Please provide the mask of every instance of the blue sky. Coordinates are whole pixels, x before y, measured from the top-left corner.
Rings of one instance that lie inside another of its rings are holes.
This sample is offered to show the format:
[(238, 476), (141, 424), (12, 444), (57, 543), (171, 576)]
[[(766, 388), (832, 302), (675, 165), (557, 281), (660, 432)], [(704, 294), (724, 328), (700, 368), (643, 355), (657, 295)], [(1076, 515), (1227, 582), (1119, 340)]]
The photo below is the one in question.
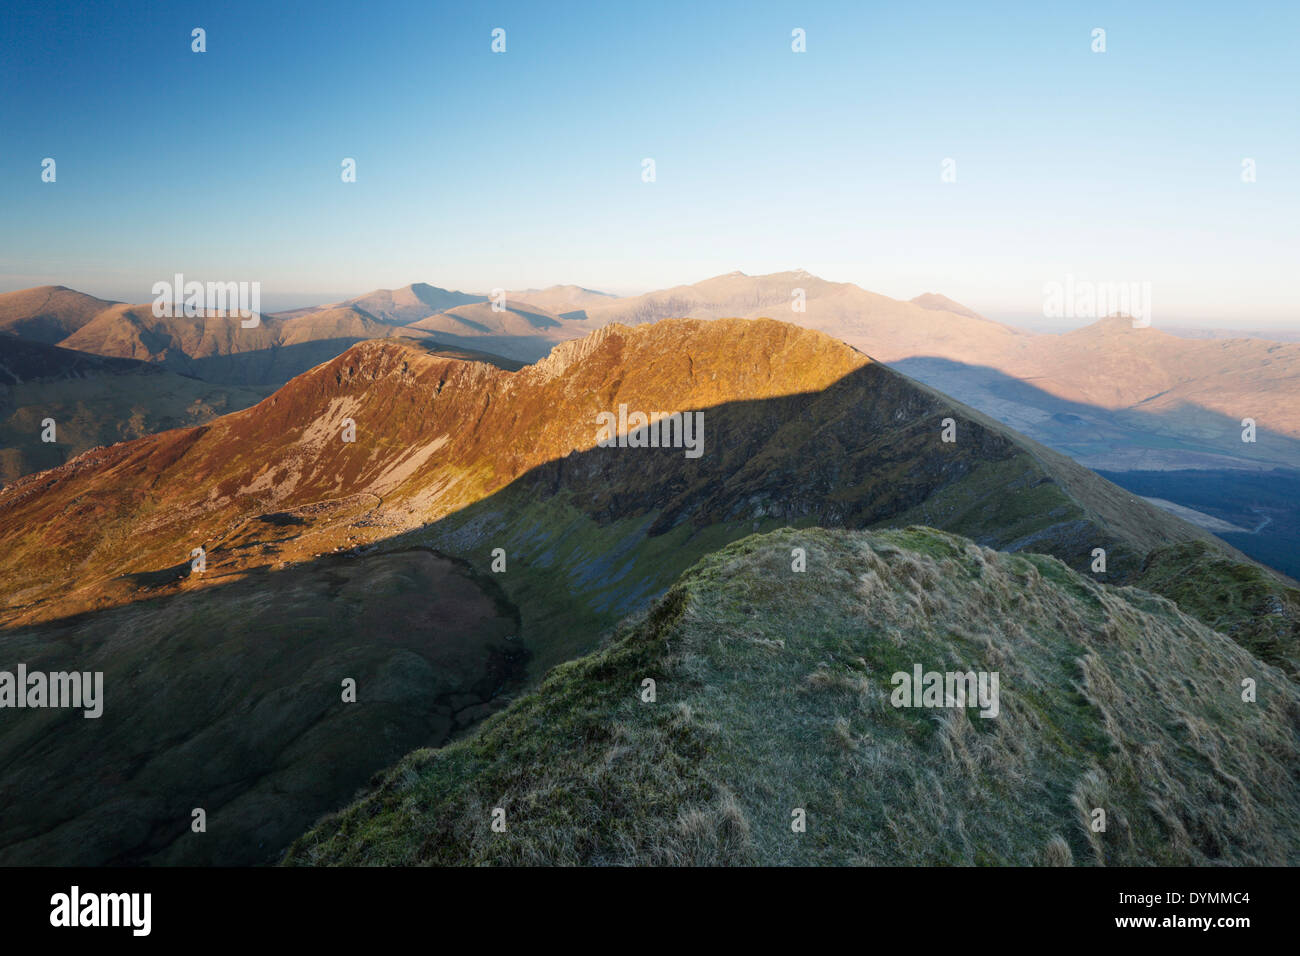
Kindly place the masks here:
[[(476, 291), (571, 282), (627, 294), (739, 269), (752, 274), (798, 268), (902, 298), (937, 290), (992, 316), (1014, 319), (1039, 313), (1047, 281), (1150, 281), (1155, 321), (1300, 325), (1300, 59), (1300, 3), (1256, 3), (554, 3), (263, 3), (7, 3), (0, 17), (0, 290), (56, 282), (108, 297), (148, 301), (151, 283), (181, 271), (192, 279), (260, 280), (267, 307), (285, 307), (419, 281)], [(191, 53), (191, 28), (207, 30), (207, 53)], [(56, 158), (57, 183), (41, 183), (42, 158)], [(343, 158), (357, 159), (357, 183), (340, 182)], [(807, 53), (791, 53), (792, 28), (807, 30)], [(506, 29), (506, 54), (490, 52), (492, 28)], [(1240, 181), (1244, 157), (1257, 161), (1258, 182)], [(1092, 53), (1091, 31), (1106, 29), (1106, 53)], [(957, 182), (941, 182), (941, 162), (955, 159)], [(656, 160), (656, 182), (641, 182), (644, 157)]]

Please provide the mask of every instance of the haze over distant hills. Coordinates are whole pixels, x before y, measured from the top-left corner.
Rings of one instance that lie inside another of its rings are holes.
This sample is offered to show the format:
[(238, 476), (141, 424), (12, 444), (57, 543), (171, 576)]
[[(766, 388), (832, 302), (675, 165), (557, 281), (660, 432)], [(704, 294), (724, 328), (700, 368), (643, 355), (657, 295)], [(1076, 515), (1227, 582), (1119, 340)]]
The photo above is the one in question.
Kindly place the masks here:
[(486, 297), (437, 288), (420, 281), (396, 290), (379, 290), (331, 305), (301, 309), (281, 314), (287, 317), (303, 315), (323, 309), (340, 308), (355, 308), (385, 323), (404, 325), (444, 310), (471, 303), (484, 301)]
[(45, 344), (57, 344), (81, 328), (102, 312), (118, 303), (98, 298), (60, 286), (44, 286), (13, 292), (0, 294), (0, 334), (6, 334)]
[(1234, 329), (1211, 327), (1179, 326), (1162, 325), (1161, 330), (1169, 334), (1192, 339), (1227, 339), (1250, 338), (1281, 342), (1300, 342), (1300, 329), (1276, 327), (1253, 329)]
[(110, 303), (61, 287), (47, 287), (0, 295), (0, 349), (9, 336), (102, 356), (156, 363), (172, 371), (224, 385), (276, 386), (331, 357), (355, 342), (403, 332), (354, 307), (323, 308), (288, 316), (260, 315), (254, 327), (244, 327), (234, 315), (155, 316), (151, 304)]
[(518, 300), (547, 310), (563, 317), (581, 318), (583, 313), (587, 308), (605, 304), (618, 297), (608, 293), (589, 289), (570, 284), (552, 286), (542, 289), (528, 289), (507, 292), (508, 300)]
[[(114, 406), (102, 406), (112, 422), (89, 423), (94, 406), (81, 407), (82, 426), (69, 434), (68, 454), (84, 450), (88, 441), (145, 434), (166, 422), (199, 420), (254, 400), (258, 394), (232, 392), (233, 387), (273, 388), (364, 340), (402, 336), (529, 363), (609, 322), (634, 325), (672, 317), (773, 317), (827, 333), (1093, 468), (1115, 473), (1173, 471), (1221, 474), (1300, 467), (1300, 344), (1254, 339), (1185, 338), (1113, 316), (1065, 334), (1033, 334), (988, 319), (934, 291), (904, 302), (798, 270), (757, 277), (738, 272), (624, 299), (574, 285), (506, 292), (503, 299), (416, 283), (396, 290), (378, 290), (342, 302), (263, 316), (257, 329), (216, 318), (155, 318), (149, 307), (113, 303), (56, 286), (0, 295), (0, 347), (12, 336), (98, 355), (147, 361), (225, 389), (224, 397), (198, 403), (188, 418), (178, 418), (166, 399), (125, 419)], [(1196, 516), (1207, 527), (1263, 528), (1260, 553), (1279, 554), (1300, 519), (1253, 495), (1234, 509)], [(9, 439), (22, 450), (6, 454), (5, 478), (57, 459), (50, 450), (30, 447), (37, 435), (23, 425)], [(1186, 482), (1170, 477), (1150, 497), (1175, 499)], [(1254, 442), (1243, 441), (1245, 419), (1254, 422)]]
[[(959, 398), (1091, 466), (1118, 470), (1221, 467), (1253, 469), (1300, 465), (1300, 345), (1244, 337), (1226, 340), (1175, 336), (1154, 327), (1136, 328), (1124, 317), (1109, 317), (1064, 335), (1030, 333), (988, 319), (936, 292), (906, 302), (869, 292), (849, 283), (828, 282), (801, 270), (760, 276), (735, 273), (624, 299), (569, 287), (506, 294), (512, 309), (534, 312), (532, 321), (460, 322), (453, 306), (444, 318), (403, 319), (436, 334), (481, 337), (484, 349), (531, 361), (543, 349), (612, 321), (630, 325), (672, 317), (771, 317), (820, 330)], [(1256, 421), (1257, 442), (1241, 442), (1243, 417)], [(475, 313), (480, 319), (501, 315), (484, 308)]]
[[(505, 292), (504, 309), (494, 308), (485, 295), (451, 291), (423, 283), (368, 293), (340, 303), (263, 316), (257, 329), (213, 318), (155, 318), (147, 307), (112, 303), (56, 286), (0, 295), (0, 333), (99, 355), (148, 361), (220, 385), (277, 386), (362, 340), (402, 334), (533, 362), (560, 343), (611, 322), (632, 325), (664, 318), (772, 317), (828, 333), (974, 406), (1089, 465), (1113, 470), (1300, 466), (1300, 346), (1257, 339), (1183, 338), (1112, 317), (1063, 335), (1029, 333), (989, 320), (935, 292), (905, 302), (794, 270), (759, 277), (737, 273), (624, 299), (575, 286)], [(1257, 442), (1241, 442), (1243, 417), (1256, 421)]]
[[(1300, 466), (1300, 346), (1253, 339), (1222, 341), (1181, 339), (1154, 328), (1136, 328), (1124, 317), (1105, 318), (1068, 335), (1031, 334), (984, 318), (940, 295), (927, 294), (907, 303), (797, 271), (754, 277), (736, 273), (586, 309), (589, 324), (614, 321), (630, 324), (666, 317), (769, 316), (826, 332), (972, 405), (1091, 466), (1115, 469), (1217, 467)], [(1241, 442), (1241, 418), (1254, 418), (1260, 437), (1254, 445)], [(803, 290), (802, 312), (795, 310), (795, 289)]]

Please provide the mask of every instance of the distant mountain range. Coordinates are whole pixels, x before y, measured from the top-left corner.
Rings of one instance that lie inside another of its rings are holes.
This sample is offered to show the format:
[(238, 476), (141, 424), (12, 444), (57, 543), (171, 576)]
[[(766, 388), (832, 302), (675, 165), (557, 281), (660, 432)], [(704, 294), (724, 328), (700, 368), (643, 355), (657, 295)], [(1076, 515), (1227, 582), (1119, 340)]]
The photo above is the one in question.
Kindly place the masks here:
[[(224, 317), (158, 318), (149, 307), (109, 302), (58, 286), (0, 295), (0, 360), (23, 388), (0, 384), (0, 482), (53, 465), (95, 446), (205, 420), (247, 405), (360, 341), (402, 336), (452, 350), (484, 353), (520, 363), (536, 362), (556, 346), (612, 323), (635, 325), (667, 318), (773, 317), (823, 331), (1091, 468), (1102, 470), (1280, 569), (1300, 574), (1300, 564), (1288, 557), (1300, 549), (1300, 508), (1231, 472), (1275, 475), (1288, 486), (1300, 478), (1300, 345), (1250, 338), (1177, 337), (1114, 315), (1067, 334), (1034, 334), (992, 321), (936, 292), (904, 302), (798, 270), (757, 277), (738, 272), (639, 296), (621, 298), (575, 285), (477, 294), (417, 283), (329, 304), (262, 316), (256, 329)], [(13, 340), (160, 365), (180, 379), (122, 379), (126, 366), (99, 366), (74, 389), (42, 378), (45, 362)], [(66, 423), (56, 443), (45, 442), (37, 424), (50, 418)], [(1227, 484), (1238, 489), (1206, 511), (1199, 503)], [(1204, 489), (1189, 486), (1190, 476), (1200, 476)], [(75, 394), (113, 400), (69, 400)]]
[[(1183, 338), (1112, 316), (1066, 335), (1032, 334), (989, 320), (941, 295), (931, 292), (905, 302), (796, 271), (761, 276), (736, 273), (625, 299), (574, 286), (504, 292), (504, 300), (416, 283), (398, 290), (379, 290), (339, 303), (264, 316), (254, 330), (216, 318), (155, 318), (147, 307), (112, 303), (56, 286), (0, 295), (0, 334), (100, 355), (159, 363), (169, 370), (222, 386), (276, 387), (362, 340), (404, 335), (532, 363), (560, 342), (583, 336), (609, 322), (633, 325), (665, 318), (770, 317), (826, 332), (1092, 467), (1114, 470), (1300, 467), (1300, 344), (1257, 339)], [(1243, 418), (1255, 421), (1255, 442), (1242, 442)]]

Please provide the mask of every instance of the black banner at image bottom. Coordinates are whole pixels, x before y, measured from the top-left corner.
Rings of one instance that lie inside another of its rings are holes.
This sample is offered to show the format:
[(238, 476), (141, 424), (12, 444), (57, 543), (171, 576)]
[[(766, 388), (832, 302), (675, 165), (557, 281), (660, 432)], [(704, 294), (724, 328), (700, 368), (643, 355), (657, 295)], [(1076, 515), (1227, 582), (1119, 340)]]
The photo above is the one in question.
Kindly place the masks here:
[(1227, 945), (1260, 929), (1278, 931), (1289, 922), (1282, 914), (1292, 873), (1279, 869), (677, 869), (137, 869), (0, 868), (0, 915), (8, 940), (69, 938), (78, 944), (241, 943), (265, 940), (338, 944), (396, 931), (435, 934), (468, 929), (497, 941), (517, 933), (527, 943), (549, 935), (635, 940), (640, 933), (668, 931), (670, 924), (695, 925), (731, 940), (775, 931), (784, 923), (795, 932), (845, 920), (862, 939), (905, 941), (934, 930), (947, 937), (961, 928), (1003, 940), (1041, 939), (1044, 930), (1070, 938), (1173, 938), (1183, 945), (1193, 936)]

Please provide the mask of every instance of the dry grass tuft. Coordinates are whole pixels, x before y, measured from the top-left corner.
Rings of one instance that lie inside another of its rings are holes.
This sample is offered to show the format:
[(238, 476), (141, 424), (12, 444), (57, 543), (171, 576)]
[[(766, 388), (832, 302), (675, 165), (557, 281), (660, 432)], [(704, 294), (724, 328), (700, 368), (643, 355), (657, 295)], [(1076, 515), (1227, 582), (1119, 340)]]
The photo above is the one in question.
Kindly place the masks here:
[[(1300, 692), (1281, 672), (1163, 600), (1138, 589), (1101, 586), (1048, 557), (996, 553), (940, 531), (912, 528), (878, 533), (789, 530), (743, 539), (701, 562), (640, 620), (627, 626), (599, 653), (555, 669), (537, 691), (488, 721), (477, 736), (396, 769), (377, 792), (321, 823), (290, 850), (290, 863), (357, 863), (1243, 865), (1300, 863)], [(926, 670), (999, 672), (999, 713), (986, 719), (973, 708), (910, 709), (891, 705), (892, 674)], [(491, 834), (486, 821), (495, 800), (510, 806), (510, 833)], [(644, 673), (658, 677), (658, 703), (642, 705), (634, 691)], [(807, 549), (808, 571), (790, 574), (787, 558), (794, 545)], [(1242, 702), (1239, 682), (1248, 676), (1259, 684), (1259, 703)], [(790, 829), (794, 809), (806, 812), (807, 832)], [(1105, 811), (1105, 830), (1091, 827), (1098, 808)]]

